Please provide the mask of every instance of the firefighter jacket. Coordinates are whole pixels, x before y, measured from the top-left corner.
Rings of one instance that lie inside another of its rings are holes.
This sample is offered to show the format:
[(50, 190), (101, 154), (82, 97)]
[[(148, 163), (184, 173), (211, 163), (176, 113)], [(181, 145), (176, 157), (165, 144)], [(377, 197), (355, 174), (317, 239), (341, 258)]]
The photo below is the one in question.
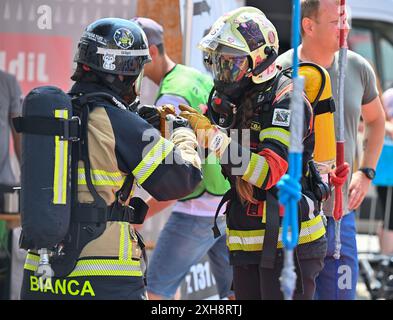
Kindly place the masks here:
[[(283, 246), (281, 239), (281, 223), (284, 210), (278, 202), (276, 185), (280, 179), (287, 171), (288, 167), (289, 129), (291, 118), (291, 113), (289, 109), (292, 83), (286, 76), (278, 76), (268, 84), (257, 86), (246, 92), (242, 99), (243, 104), (247, 95), (253, 106), (254, 112), (250, 127), (250, 148), (245, 146), (246, 141), (242, 143), (235, 143), (233, 137), (227, 151), (226, 161), (221, 161), (224, 173), (229, 178), (232, 188), (232, 194), (227, 205), (227, 243), (230, 253), (230, 260), (233, 265), (246, 264), (259, 264), (264, 251), (270, 250), (269, 246), (274, 246), (274, 253)], [(305, 112), (303, 138), (304, 147), (303, 158), (302, 197), (299, 203), (299, 224), (300, 228), (299, 243), (300, 247), (305, 244), (313, 243), (319, 239), (324, 242), (325, 227), (317, 205), (316, 199), (306, 179), (308, 168), (307, 162), (311, 160), (314, 148), (313, 112), (310, 104), (305, 97), (304, 108)], [(237, 176), (253, 186), (253, 197), (258, 200), (258, 205), (242, 201), (235, 190), (235, 182)], [(324, 250), (320, 250), (319, 254), (323, 255)], [(238, 160), (239, 156), (242, 160), (240, 165)], [(244, 111), (244, 104), (239, 109)]]
[[(191, 193), (198, 185), (202, 179), (200, 159), (196, 150), (197, 142), (194, 134), (191, 129), (181, 128), (176, 129), (168, 140), (161, 137), (160, 132), (153, 127), (135, 113), (118, 107), (105, 100), (98, 99), (91, 105), (87, 123), (88, 129), (88, 154), (90, 162), (90, 178), (95, 189), (108, 206), (114, 203), (116, 193), (122, 186), (127, 175), (132, 175), (134, 182), (140, 185), (156, 199), (162, 201), (177, 199)], [(100, 276), (141, 277), (142, 273), (140, 260), (141, 256), (141, 249), (134, 229), (128, 221), (123, 220), (113, 221), (109, 218), (105, 229), (101, 235), (84, 246), (80, 253), (75, 267), (67, 277), (95, 277)], [(90, 203), (94, 200), (87, 186), (85, 167), (79, 160), (77, 177), (78, 191), (77, 197), (80, 203)], [(72, 88), (70, 94), (74, 96), (96, 92), (105, 92), (113, 95), (112, 91), (101, 85), (89, 83), (76, 83)], [(30, 251), (26, 260), (25, 269), (35, 272), (38, 266), (39, 256), (36, 252)]]

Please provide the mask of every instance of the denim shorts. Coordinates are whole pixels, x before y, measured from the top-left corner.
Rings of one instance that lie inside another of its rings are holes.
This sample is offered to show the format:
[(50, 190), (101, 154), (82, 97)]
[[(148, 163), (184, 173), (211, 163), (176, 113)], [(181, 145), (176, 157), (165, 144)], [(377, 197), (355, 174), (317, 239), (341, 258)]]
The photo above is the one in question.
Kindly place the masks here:
[(161, 232), (151, 258), (149, 262), (147, 274), (147, 287), (148, 291), (162, 296), (167, 299), (172, 299), (175, 294), (177, 289), (188, 272), (191, 266), (198, 263), (207, 253), (210, 259), (211, 269), (216, 281), (217, 290), (221, 299), (233, 294), (231, 290), (233, 275), (232, 268), (229, 264), (229, 253), (226, 244), (226, 237), (225, 232), (226, 224), (224, 215), (217, 218), (217, 223), (221, 233), (220, 238), (214, 239), (212, 228), (214, 219), (213, 217), (196, 216), (177, 212), (173, 212)]
[(316, 293), (314, 298), (320, 300), (354, 300), (356, 296), (356, 287), (359, 271), (356, 238), (356, 221), (355, 223), (356, 214), (355, 210), (342, 217), (340, 231), (341, 246), (340, 258), (336, 260), (333, 256), (335, 249), (335, 222), (332, 217), (328, 217), (327, 233), (328, 245), (327, 254), (324, 261), (325, 265), (323, 269), (319, 274), (316, 280)]

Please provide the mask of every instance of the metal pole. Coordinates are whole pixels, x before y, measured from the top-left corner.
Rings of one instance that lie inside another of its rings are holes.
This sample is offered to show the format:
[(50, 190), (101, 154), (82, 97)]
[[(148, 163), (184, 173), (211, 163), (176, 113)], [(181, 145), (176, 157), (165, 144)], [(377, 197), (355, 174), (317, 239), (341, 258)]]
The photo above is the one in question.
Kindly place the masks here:
[(191, 39), (192, 31), (193, 9), (193, 0), (185, 0), (184, 7), (185, 5), (184, 12), (184, 18), (183, 39), (184, 39), (183, 44), (183, 63), (186, 65), (190, 65), (191, 55)]

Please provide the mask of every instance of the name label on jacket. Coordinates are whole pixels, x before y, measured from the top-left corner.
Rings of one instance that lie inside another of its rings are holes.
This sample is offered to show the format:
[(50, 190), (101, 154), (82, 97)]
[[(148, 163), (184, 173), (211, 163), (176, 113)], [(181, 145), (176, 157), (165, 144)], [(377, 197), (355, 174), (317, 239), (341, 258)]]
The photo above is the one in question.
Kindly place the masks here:
[(42, 277), (30, 276), (30, 291), (39, 291), (45, 293), (59, 294), (64, 295), (68, 294), (74, 296), (84, 296), (86, 295), (95, 296), (95, 293), (90, 282), (91, 281), (80, 281), (73, 279), (57, 279), (53, 281), (51, 278), (43, 279)]

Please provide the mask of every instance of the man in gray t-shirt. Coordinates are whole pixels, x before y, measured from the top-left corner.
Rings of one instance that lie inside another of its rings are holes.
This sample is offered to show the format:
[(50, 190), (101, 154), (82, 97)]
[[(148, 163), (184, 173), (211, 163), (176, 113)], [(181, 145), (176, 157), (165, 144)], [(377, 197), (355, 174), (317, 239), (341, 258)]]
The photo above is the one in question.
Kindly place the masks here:
[[(13, 130), (11, 124), (11, 118), (21, 113), (21, 91), (16, 79), (14, 76), (0, 70), (0, 184), (9, 185), (13, 185), (18, 184), (19, 180), (12, 168), (12, 158), (10, 152), (10, 136), (12, 131), (14, 144), (14, 150), (19, 160), (20, 158), (20, 135)], [(8, 252), (8, 245), (7, 241), (1, 241), (8, 238), (8, 230), (4, 221), (0, 221), (0, 260), (4, 259), (2, 263), (8, 263)], [(12, 264), (12, 268), (10, 272), (12, 275), (10, 291), (19, 290), (21, 283), (21, 277), (20, 273), (23, 269), (23, 263), (21, 259), (18, 266), (15, 264), (16, 260)], [(0, 214), (3, 210), (3, 192), (0, 186)], [(0, 299), (8, 299), (10, 296), (6, 294), (5, 290), (0, 290)], [(17, 250), (12, 250), (12, 258), (17, 259)], [(2, 281), (0, 281), (0, 288), (4, 287)], [(20, 228), (17, 228), (18, 232), (20, 232)]]
[[(345, 161), (349, 163), (352, 171), (343, 189), (343, 201), (344, 215), (341, 222), (341, 257), (337, 261), (333, 257), (335, 247), (334, 238), (334, 220), (332, 216), (334, 201), (333, 197), (324, 204), (323, 211), (328, 217), (327, 233), (328, 241), (328, 249), (324, 268), (317, 278), (316, 299), (355, 299), (356, 285), (358, 274), (358, 266), (356, 242), (355, 209), (359, 207), (364, 198), (371, 183), (371, 179), (363, 172), (354, 167), (356, 141), (359, 121), (362, 115), (366, 129), (363, 141), (364, 153), (360, 163), (360, 168), (368, 168), (375, 169), (382, 147), (384, 135), (384, 114), (376, 86), (376, 78), (371, 66), (365, 59), (352, 51), (348, 51), (348, 56), (345, 81), (344, 114), (345, 136)], [(302, 0), (302, 43), (298, 49), (299, 56), (302, 61), (310, 61), (318, 64), (327, 69), (331, 78), (333, 96), (337, 103), (338, 65), (339, 35), (339, 3), (335, 0)], [(279, 56), (277, 63), (283, 67), (292, 65), (293, 49)], [(338, 112), (335, 112), (336, 138), (338, 133)]]
[(12, 129), (11, 118), (17, 116), (21, 113), (21, 90), (17, 81), (13, 75), (0, 71), (0, 184), (5, 184), (12, 185), (18, 183), (19, 179), (15, 174), (11, 166), (10, 146), (9, 144), (11, 131), (13, 135), (14, 149), (19, 160), (20, 158), (20, 139), (18, 134)]
[[(348, 56), (346, 72), (347, 76), (345, 79), (345, 90), (346, 92), (344, 102), (345, 107), (344, 114), (345, 138), (345, 160), (355, 172), (358, 168), (353, 168), (355, 157), (355, 153), (357, 138), (357, 130), (360, 119), (362, 106), (371, 103), (378, 95), (378, 91), (376, 85), (376, 78), (371, 66), (364, 58), (352, 51), (348, 51)], [(332, 65), (326, 69), (330, 75), (333, 95), (337, 107), (338, 62), (338, 53), (335, 53)], [(343, 209), (344, 215), (349, 213), (348, 208), (348, 193), (352, 172), (350, 172), (347, 180), (343, 187)], [(292, 49), (278, 57), (278, 64), (284, 67), (291, 66), (293, 57), (293, 51)], [(332, 197), (324, 203), (323, 210), (327, 216), (332, 216), (334, 204), (334, 191)], [(334, 112), (336, 137), (338, 133), (338, 112)]]

